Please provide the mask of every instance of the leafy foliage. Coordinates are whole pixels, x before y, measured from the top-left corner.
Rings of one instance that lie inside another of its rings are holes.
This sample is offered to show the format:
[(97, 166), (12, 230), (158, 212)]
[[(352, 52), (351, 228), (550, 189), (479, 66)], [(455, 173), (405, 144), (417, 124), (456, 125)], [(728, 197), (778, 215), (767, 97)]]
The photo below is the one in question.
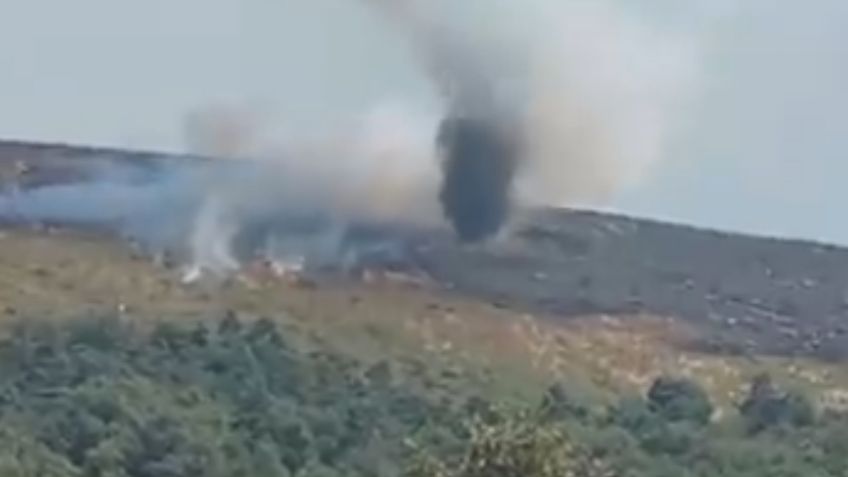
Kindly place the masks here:
[(555, 477), (578, 475), (587, 477), (605, 475), (601, 462), (591, 459), (570, 441), (563, 427), (545, 424), (540, 414), (523, 412), (503, 416), (493, 423), (477, 420), (469, 427), (470, 436), (468, 448), (462, 457), (451, 464), (427, 455), (420, 458), (408, 473), (408, 477), (493, 477), (524, 476)]
[(765, 374), (755, 377), (747, 397), (740, 407), (740, 411), (746, 420), (749, 431), (755, 433), (771, 428), (788, 425), (795, 427), (811, 425), (815, 418), (815, 411), (811, 402), (803, 395), (797, 392), (786, 392), (779, 389), (774, 385), (769, 375)]
[(705, 391), (696, 384), (690, 380), (677, 378), (661, 377), (654, 382), (648, 393), (648, 398), (651, 409), (659, 414), (665, 419), (672, 422), (687, 421), (702, 425), (709, 421), (713, 412), (713, 408)]
[(399, 459), (407, 452), (400, 442), (432, 420), (440, 420), (440, 412), (422, 396), (395, 385), (385, 363), (370, 368), (335, 354), (296, 348), (274, 323), (264, 320), (248, 323), (229, 317), (214, 325), (162, 323), (147, 333), (113, 319), (88, 319), (61, 326), (34, 321), (18, 324), (0, 347), (0, 429), (15, 429), (15, 447), (6, 446), (0, 464), (9, 470), (2, 475), (195, 476), (334, 475), (335, 469), (346, 469), (342, 475), (397, 475)]
[(16, 477), (180, 477), (184, 476), (239, 477), (343, 477), (407, 475), (411, 477), (587, 477), (842, 476), (848, 474), (848, 416), (836, 414), (821, 418), (803, 393), (783, 391), (766, 376), (756, 378), (737, 415), (716, 423), (707, 395), (694, 381), (660, 376), (643, 396), (628, 396), (607, 407), (574, 383), (561, 382), (551, 387), (540, 402), (518, 410), (504, 406), (496, 396), (476, 397), (473, 389), (454, 389), (422, 362), (360, 362), (320, 346), (308, 346), (295, 334), (268, 320), (245, 321), (231, 315), (215, 322), (164, 322), (143, 328), (114, 318), (89, 318), (60, 324), (37, 320), (20, 321), (0, 342), (0, 475)]

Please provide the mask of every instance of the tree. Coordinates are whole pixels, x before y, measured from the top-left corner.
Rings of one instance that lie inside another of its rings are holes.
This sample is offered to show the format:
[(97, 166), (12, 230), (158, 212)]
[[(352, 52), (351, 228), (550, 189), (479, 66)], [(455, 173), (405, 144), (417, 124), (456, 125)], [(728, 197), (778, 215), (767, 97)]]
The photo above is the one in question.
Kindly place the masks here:
[(566, 419), (573, 418), (584, 420), (588, 418), (591, 413), (591, 409), (588, 404), (589, 400), (584, 397), (579, 391), (574, 391), (560, 382), (549, 387), (543, 397), (542, 404), (542, 408), (547, 417), (554, 419)]
[(815, 419), (815, 408), (807, 396), (798, 392), (786, 392), (781, 390), (774, 385), (770, 375), (766, 374), (761, 374), (753, 378), (748, 395), (739, 407), (740, 411), (746, 422), (749, 432), (756, 433), (772, 428), (784, 425), (799, 427), (807, 426), (813, 423)]
[(523, 413), (504, 415), (496, 425), (488, 424), (478, 420), (469, 427), (470, 442), (463, 456), (454, 462), (448, 462), (423, 454), (406, 475), (413, 477), (558, 477), (573, 475), (588, 477), (607, 475), (608, 471), (602, 462), (592, 458), (572, 443), (561, 426), (554, 424), (544, 424), (540, 416)]
[(693, 381), (686, 379), (663, 376), (655, 380), (649, 391), (647, 396), (650, 409), (660, 415), (669, 422), (687, 421), (701, 425), (705, 425), (710, 421), (713, 411), (713, 407), (705, 391)]

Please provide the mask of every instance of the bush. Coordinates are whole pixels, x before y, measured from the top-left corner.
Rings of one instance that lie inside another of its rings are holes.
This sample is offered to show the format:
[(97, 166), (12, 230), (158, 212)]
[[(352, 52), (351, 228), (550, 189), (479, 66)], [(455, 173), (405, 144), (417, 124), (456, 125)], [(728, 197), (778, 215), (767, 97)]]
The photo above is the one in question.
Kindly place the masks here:
[(588, 477), (605, 475), (606, 471), (599, 461), (591, 459), (572, 443), (561, 426), (541, 423), (538, 416), (527, 413), (517, 413), (505, 416), (494, 425), (477, 420), (469, 427), (470, 441), (466, 450), (461, 457), (451, 462), (438, 459), (426, 454), (422, 455), (407, 473), (408, 477), (516, 477), (520, 476), (547, 477), (579, 476)]
[(149, 333), (113, 319), (85, 319), (59, 324), (30, 320), (17, 325), (8, 339), (0, 340), (0, 429), (20, 429), (0, 453), (0, 475), (63, 477), (78, 475), (135, 477), (325, 475), (368, 475), (397, 474), (398, 464), (409, 451), (400, 443), (429, 419), (443, 414), (445, 422), (456, 422), (452, 402), (436, 402), (393, 383), (385, 365), (366, 368), (340, 355), (302, 350), (267, 319), (248, 323), (231, 316), (216, 324), (174, 322), (156, 325)]
[(548, 388), (543, 397), (542, 409), (547, 418), (558, 420), (565, 419), (571, 419), (586, 420), (590, 418), (592, 413), (591, 398), (583, 389), (576, 386), (558, 383)]
[(671, 422), (686, 421), (702, 425), (706, 424), (710, 421), (713, 411), (713, 407), (706, 392), (692, 380), (668, 377), (661, 377), (655, 380), (648, 393), (647, 397), (651, 410), (659, 414), (666, 420)]
[(661, 418), (651, 409), (646, 401), (640, 397), (628, 397), (621, 400), (613, 409), (611, 413), (612, 422), (616, 425), (625, 429), (636, 435), (641, 435), (654, 429), (663, 424)]
[(704, 392), (692, 381), (660, 377), (644, 397), (625, 398), (606, 408), (577, 382), (564, 382), (550, 388), (533, 412), (505, 412), (498, 395), (480, 396), (480, 388), (449, 388), (421, 362), (381, 362), (368, 366), (324, 348), (308, 348), (269, 320), (245, 321), (231, 315), (217, 323), (176, 321), (142, 330), (119, 320), (103, 318), (57, 323), (35, 320), (18, 323), (0, 344), (0, 475), (15, 477), (176, 477), (200, 475), (214, 477), (391, 477), (404, 473), (419, 477), (543, 477), (548, 476), (695, 477), (848, 476), (848, 416), (833, 415), (817, 423), (811, 403), (803, 394), (780, 391), (766, 375), (754, 379), (748, 397), (739, 407), (744, 427), (710, 423), (712, 408)]
[(752, 381), (748, 395), (740, 406), (740, 412), (745, 420), (749, 432), (756, 433), (769, 429), (784, 426), (797, 427), (810, 426), (815, 420), (815, 409), (808, 397), (798, 392), (786, 392), (779, 389), (774, 385), (770, 376), (765, 373), (755, 377)]

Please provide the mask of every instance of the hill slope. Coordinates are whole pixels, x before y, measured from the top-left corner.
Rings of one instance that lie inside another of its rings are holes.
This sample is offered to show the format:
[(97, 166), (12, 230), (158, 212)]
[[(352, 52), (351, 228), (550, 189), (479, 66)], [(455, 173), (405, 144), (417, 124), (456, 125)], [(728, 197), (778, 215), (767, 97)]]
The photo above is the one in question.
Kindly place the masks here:
[[(558, 318), (600, 313), (617, 315), (650, 314), (684, 320), (702, 331), (693, 345), (707, 351), (740, 353), (803, 354), (839, 360), (845, 356), (848, 333), (848, 249), (814, 243), (744, 236), (587, 211), (549, 210), (521, 213), (509, 238), (483, 247), (461, 247), (441, 231), (403, 231), (394, 238), (405, 242), (408, 264), (429, 275), (438, 286), (504, 306)], [(43, 186), (52, 182), (83, 179), (101, 162), (121, 163), (141, 179), (170, 164), (212, 164), (199, 158), (139, 152), (0, 141), (0, 169), (8, 184), (19, 183), (23, 188)]]
[[(401, 263), (367, 262), (360, 277), (323, 271), (293, 278), (250, 267), (223, 283), (183, 283), (181, 270), (155, 263), (128, 244), (98, 230), (7, 223), (0, 232), (0, 432), (6, 444), (0, 452), (0, 474), (19, 476), (123, 475), (132, 477), (213, 475), (470, 477), (479, 475), (676, 476), (844, 475), (848, 468), (843, 444), (848, 431), (848, 368), (842, 361), (848, 252), (826, 245), (739, 236), (583, 211), (546, 210), (522, 214), (509, 237), (483, 246), (459, 246), (442, 230), (387, 230), (404, 250)], [(200, 159), (0, 143), (0, 170), (23, 189), (87, 178), (92, 153), (102, 161), (125, 161), (141, 181), (164, 163)]]

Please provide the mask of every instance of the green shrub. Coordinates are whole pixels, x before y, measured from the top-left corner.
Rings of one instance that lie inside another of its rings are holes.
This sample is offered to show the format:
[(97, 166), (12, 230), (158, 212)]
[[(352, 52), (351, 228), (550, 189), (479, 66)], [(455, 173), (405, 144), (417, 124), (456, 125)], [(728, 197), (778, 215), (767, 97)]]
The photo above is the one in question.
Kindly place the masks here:
[(688, 379), (668, 377), (664, 376), (655, 380), (648, 392), (647, 397), (651, 410), (659, 414), (666, 420), (671, 422), (686, 421), (702, 425), (708, 423), (713, 413), (713, 407), (706, 392), (696, 383)]
[(455, 412), (450, 402), (434, 401), (393, 383), (386, 364), (366, 368), (338, 354), (301, 350), (269, 320), (250, 322), (229, 316), (217, 324), (164, 322), (147, 332), (114, 319), (83, 319), (56, 324), (32, 320), (18, 324), (8, 338), (0, 341), (0, 429), (25, 429), (17, 448), (0, 457), (1, 475), (68, 475), (146, 477), (211, 476), (330, 475), (338, 469), (354, 469), (339, 475), (375, 475), (393, 467), (395, 475), (407, 450), (402, 444), (403, 438), (414, 433), (434, 416), (443, 415), (446, 423), (460, 420), (446, 416)]
[(605, 475), (606, 471), (600, 462), (592, 459), (571, 442), (562, 426), (541, 423), (539, 416), (529, 413), (517, 413), (504, 416), (497, 424), (489, 424), (477, 419), (469, 426), (470, 439), (466, 450), (459, 458), (445, 461), (424, 453), (406, 474), (410, 477), (516, 477), (520, 476), (549, 477), (577, 476), (588, 477)]
[(798, 392), (788, 392), (781, 390), (774, 385), (769, 375), (764, 374), (758, 376), (753, 379), (747, 396), (740, 406), (740, 412), (745, 420), (749, 432), (755, 433), (782, 426), (798, 427), (809, 426), (815, 422), (815, 409), (808, 397)]
[(386, 361), (368, 365), (327, 349), (303, 347), (299, 338), (268, 320), (248, 321), (230, 315), (217, 322), (172, 322), (141, 329), (118, 319), (94, 318), (58, 323), (30, 319), (14, 325), (0, 343), (0, 477), (196, 477), (392, 477), (405, 473), (419, 477), (588, 477), (612, 475), (623, 477), (779, 477), (848, 475), (848, 417), (836, 413), (817, 421), (811, 402), (802, 394), (779, 390), (766, 375), (755, 379), (739, 410), (741, 427), (710, 422), (712, 407), (703, 390), (692, 381), (660, 377), (644, 397), (627, 397), (613, 404), (595, 398), (580, 383), (564, 381), (550, 388), (532, 412), (506, 412), (498, 395), (480, 396), (478, 388), (447, 388), (435, 369), (431, 374), (425, 363)]

